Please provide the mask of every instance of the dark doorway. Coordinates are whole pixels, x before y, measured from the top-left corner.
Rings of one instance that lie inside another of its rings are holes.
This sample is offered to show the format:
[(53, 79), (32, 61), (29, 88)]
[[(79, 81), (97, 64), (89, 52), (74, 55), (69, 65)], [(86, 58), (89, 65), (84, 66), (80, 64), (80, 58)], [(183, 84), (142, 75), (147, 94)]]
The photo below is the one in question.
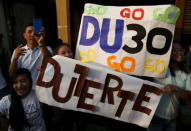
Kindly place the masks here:
[(27, 24), (32, 23), (33, 18), (42, 18), (43, 22), (43, 26), (45, 27), (46, 33), (45, 40), (47, 44), (48, 45), (52, 47), (56, 46), (54, 42), (57, 40), (57, 30), (56, 11), (56, 7), (55, 0), (32, 0), (28, 1), (24, 0), (4, 0), (4, 4), (6, 12), (7, 21), (8, 25), (8, 31), (12, 41), (12, 48), (14, 48), (10, 50), (14, 51), (12, 50), (18, 45), (22, 43), (24, 43), (23, 36), (23, 32), (26, 25)]

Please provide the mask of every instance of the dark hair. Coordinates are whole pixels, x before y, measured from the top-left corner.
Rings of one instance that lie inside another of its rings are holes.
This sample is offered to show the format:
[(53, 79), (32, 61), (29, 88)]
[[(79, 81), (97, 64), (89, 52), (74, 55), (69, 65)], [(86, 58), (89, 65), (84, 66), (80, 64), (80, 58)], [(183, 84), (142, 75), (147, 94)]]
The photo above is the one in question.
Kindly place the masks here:
[[(30, 126), (27, 120), (24, 110), (24, 108), (21, 101), (21, 97), (17, 95), (17, 94), (12, 87), (11, 96), (11, 103), (9, 111), (9, 123), (12, 129), (14, 129), (14, 131), (20, 131), (25, 127), (30, 127)], [(14, 81), (18, 76), (23, 75), (25, 75), (29, 80), (31, 83), (31, 87), (29, 87), (29, 90), (33, 89), (32, 88), (32, 79), (30, 71), (24, 68), (21, 68), (17, 69), (17, 70), (13, 79)]]
[(57, 47), (56, 45), (56, 48), (54, 50), (54, 54), (57, 55), (59, 49), (63, 46), (65, 46), (71, 49), (71, 46), (69, 44), (65, 43), (61, 42), (63, 43), (59, 43)]
[[(186, 69), (185, 65), (186, 67), (186, 61), (184, 60), (178, 63), (177, 64), (178, 69), (182, 71), (187, 74), (190, 72)], [(172, 76), (176, 76), (174, 68), (174, 64), (176, 64), (172, 62), (174, 61), (170, 60), (169, 67), (170, 71), (172, 75)], [(180, 43), (180, 41), (175, 40), (174, 39), (173, 44), (178, 43), (183, 49), (183, 47)]]
[(29, 23), (25, 24), (24, 28), (24, 32), (22, 33), (25, 33), (27, 27), (32, 26), (33, 26), (33, 23)]

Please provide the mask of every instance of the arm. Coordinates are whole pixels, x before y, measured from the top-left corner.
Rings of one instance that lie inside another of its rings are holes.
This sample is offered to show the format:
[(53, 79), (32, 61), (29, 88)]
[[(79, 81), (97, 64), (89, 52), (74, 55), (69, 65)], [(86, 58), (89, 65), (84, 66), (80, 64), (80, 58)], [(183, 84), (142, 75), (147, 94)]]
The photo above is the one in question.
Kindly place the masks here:
[(39, 43), (39, 46), (42, 53), (43, 57), (51, 57), (52, 56), (50, 52), (45, 45), (44, 42), (41, 41), (41, 43)]
[(44, 39), (45, 33), (45, 32), (44, 28), (43, 28), (40, 33), (39, 36), (39, 38), (37, 42), (39, 46), (42, 53), (43, 57), (51, 57), (52, 56), (50, 51), (49, 51), (45, 45)]
[(9, 76), (12, 77), (13, 77), (17, 68), (17, 59), (14, 59), (14, 57), (9, 67)]
[(9, 97), (6, 96), (4, 97), (0, 100), (0, 116), (6, 117), (7, 113), (6, 115), (7, 112), (7, 109), (8, 105), (9, 105), (7, 101), (8, 99), (7, 98)]
[(191, 91), (185, 90), (182, 89), (177, 87), (176, 92), (178, 95), (179, 96), (185, 100), (191, 100)]
[(18, 59), (20, 56), (25, 54), (25, 50), (26, 49), (22, 48), (22, 44), (20, 45), (14, 50), (11, 63), (9, 67), (9, 76), (12, 77), (13, 77), (17, 68), (17, 63)]
[(162, 89), (163, 92), (166, 93), (170, 92), (174, 92), (183, 99), (186, 100), (191, 100), (191, 91), (185, 90), (178, 87), (179, 86), (169, 84), (169, 85), (164, 86)]

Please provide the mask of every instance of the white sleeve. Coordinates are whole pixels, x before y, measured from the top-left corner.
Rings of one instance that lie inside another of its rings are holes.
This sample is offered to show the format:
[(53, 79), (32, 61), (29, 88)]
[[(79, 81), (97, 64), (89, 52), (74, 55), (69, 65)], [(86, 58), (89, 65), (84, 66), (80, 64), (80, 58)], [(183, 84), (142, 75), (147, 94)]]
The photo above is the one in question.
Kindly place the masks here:
[(186, 90), (187, 90), (191, 91), (191, 74), (188, 74), (186, 81)]
[(46, 47), (51, 54), (52, 55), (53, 55), (53, 51), (51, 47), (47, 46)]
[(9, 96), (7, 96), (3, 97), (0, 101), (0, 113), (5, 116), (7, 116), (8, 111), (10, 106)]

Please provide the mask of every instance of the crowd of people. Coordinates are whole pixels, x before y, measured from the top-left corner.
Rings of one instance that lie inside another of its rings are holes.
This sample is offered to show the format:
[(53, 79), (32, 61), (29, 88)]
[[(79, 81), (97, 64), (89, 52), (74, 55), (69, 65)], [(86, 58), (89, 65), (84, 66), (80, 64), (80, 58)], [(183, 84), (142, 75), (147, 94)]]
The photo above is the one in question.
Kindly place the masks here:
[(132, 130), (134, 130), (165, 131), (177, 131), (177, 119), (180, 113), (180, 108), (185, 101), (191, 99), (191, 84), (190, 65), (186, 66), (186, 53), (179, 41), (174, 41), (172, 45), (172, 50), (169, 67), (166, 77), (160, 79), (154, 78), (152, 81), (164, 85), (163, 89), (162, 87), (163, 94), (154, 116), (148, 129), (146, 129), (130, 124), (120, 122), (106, 118), (99, 118), (95, 116), (83, 113), (52, 107), (39, 102), (34, 90), (40, 68), (43, 58), (58, 55), (66, 57), (73, 58), (73, 53), (69, 45), (61, 42), (55, 49), (54, 52), (44, 41), (45, 32), (43, 28), (38, 35), (34, 33), (34, 28), (32, 24), (28, 24), (25, 29), (23, 35), (26, 41), (26, 44), (21, 44), (13, 52), (10, 62), (5, 60), (9, 59), (2, 45), (3, 36), (0, 34), (0, 130), (5, 130), (7, 129), (15, 131), (31, 131), (60, 130), (72, 131), (73, 126), (75, 126), (77, 130), (87, 130), (87, 122), (93, 122), (104, 125), (105, 124), (111, 130), (121, 130), (125, 128)]

